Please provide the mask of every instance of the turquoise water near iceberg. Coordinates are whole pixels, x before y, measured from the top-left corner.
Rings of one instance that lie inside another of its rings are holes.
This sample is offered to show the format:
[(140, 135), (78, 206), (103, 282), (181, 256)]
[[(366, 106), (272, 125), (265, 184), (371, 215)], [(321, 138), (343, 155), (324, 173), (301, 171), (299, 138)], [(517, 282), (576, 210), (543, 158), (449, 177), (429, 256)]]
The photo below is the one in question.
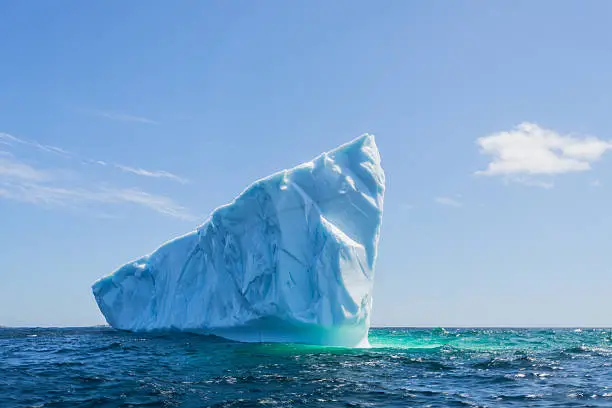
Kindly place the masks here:
[(285, 344), (243, 344), (212, 337), (183, 334), (130, 334), (106, 328), (42, 329), (0, 329), (0, 407), (416, 407), (612, 407), (612, 344), (608, 330), (601, 329), (372, 329), (370, 335), (371, 349), (344, 349)]

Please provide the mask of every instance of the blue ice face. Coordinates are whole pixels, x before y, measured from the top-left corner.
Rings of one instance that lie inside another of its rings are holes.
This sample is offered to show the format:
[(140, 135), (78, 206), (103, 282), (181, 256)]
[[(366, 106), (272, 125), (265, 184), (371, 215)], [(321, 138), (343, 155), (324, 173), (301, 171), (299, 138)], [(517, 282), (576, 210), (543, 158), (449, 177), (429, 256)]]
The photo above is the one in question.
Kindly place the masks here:
[(240, 341), (275, 341), (347, 346), (366, 345), (372, 301), (371, 295), (382, 214), (385, 179), (374, 137), (365, 135), (292, 169), (283, 171), (255, 182), (231, 203), (217, 209), (197, 230), (168, 242), (149, 255), (125, 265), (93, 285), (93, 293), (100, 308), (110, 326), (129, 331), (160, 331), (177, 330), (218, 335)]

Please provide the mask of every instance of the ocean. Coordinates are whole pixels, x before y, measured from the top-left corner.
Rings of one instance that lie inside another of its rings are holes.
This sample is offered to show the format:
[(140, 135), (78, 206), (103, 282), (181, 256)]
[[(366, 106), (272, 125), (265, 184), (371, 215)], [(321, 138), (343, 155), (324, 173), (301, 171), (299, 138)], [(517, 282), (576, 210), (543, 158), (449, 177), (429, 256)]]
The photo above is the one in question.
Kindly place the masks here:
[(371, 349), (348, 349), (286, 344), (244, 344), (212, 337), (184, 334), (129, 334), (104, 327), (47, 329), (29, 328), (0, 328), (0, 407), (612, 407), (612, 343), (607, 329), (422, 329), (400, 328), (372, 329), (370, 335)]

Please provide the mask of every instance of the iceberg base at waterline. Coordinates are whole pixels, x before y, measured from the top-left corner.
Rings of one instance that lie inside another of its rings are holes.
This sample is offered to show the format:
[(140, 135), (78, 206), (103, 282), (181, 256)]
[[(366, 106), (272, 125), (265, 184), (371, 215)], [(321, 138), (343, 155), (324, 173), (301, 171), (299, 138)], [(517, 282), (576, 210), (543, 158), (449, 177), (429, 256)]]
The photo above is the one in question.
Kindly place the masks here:
[(288, 342), (351, 347), (366, 346), (372, 306), (372, 292), (382, 216), (385, 181), (379, 153), (373, 135), (364, 135), (297, 167), (279, 172), (255, 182), (229, 204), (218, 208), (194, 231), (165, 243), (152, 253), (125, 265), (93, 284), (92, 290), (97, 303), (108, 324), (117, 329), (140, 332), (180, 331), (215, 335), (244, 342)]

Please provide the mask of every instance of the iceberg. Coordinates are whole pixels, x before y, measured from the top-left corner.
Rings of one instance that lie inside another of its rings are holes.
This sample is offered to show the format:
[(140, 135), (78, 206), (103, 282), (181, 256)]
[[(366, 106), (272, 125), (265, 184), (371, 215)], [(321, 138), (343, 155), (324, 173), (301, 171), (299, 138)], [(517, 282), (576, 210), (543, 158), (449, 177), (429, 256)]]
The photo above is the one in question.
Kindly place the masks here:
[(230, 203), (214, 210), (207, 220), (193, 231), (166, 243), (150, 254), (128, 263), (93, 284), (92, 291), (99, 308), (109, 325), (117, 329), (136, 332), (180, 331), (218, 336), (242, 342), (285, 342), (350, 347), (368, 347), (373, 283), (382, 218), (385, 178), (374, 136), (366, 134), (333, 150), (322, 154), (311, 161), (256, 181)]

